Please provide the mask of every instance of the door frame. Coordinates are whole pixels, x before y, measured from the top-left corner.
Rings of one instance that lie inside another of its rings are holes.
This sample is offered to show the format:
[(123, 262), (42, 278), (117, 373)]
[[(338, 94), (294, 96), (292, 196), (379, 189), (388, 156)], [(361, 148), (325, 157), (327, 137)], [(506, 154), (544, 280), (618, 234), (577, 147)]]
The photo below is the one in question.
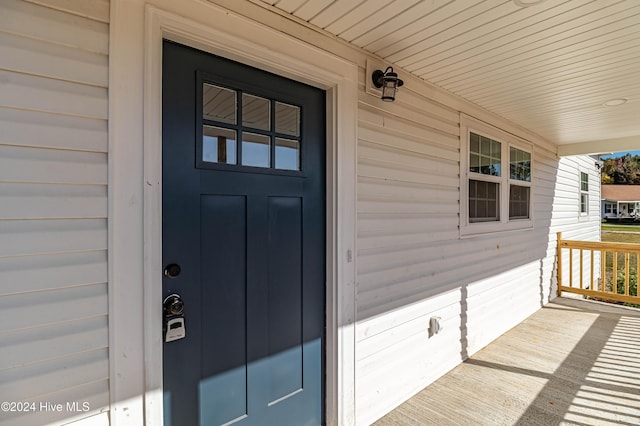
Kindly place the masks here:
[[(161, 424), (163, 416), (162, 391), (162, 318), (159, 304), (162, 288), (162, 213), (161, 209), (162, 179), (161, 155), (162, 149), (162, 40), (167, 39), (196, 48), (323, 89), (327, 92), (326, 221), (326, 355), (325, 414), (327, 424), (350, 425), (355, 423), (355, 360), (356, 196), (357, 95), (358, 69), (356, 65), (269, 27), (202, 0), (181, 1), (180, 10), (171, 11), (146, 4), (144, 37), (143, 150), (143, 236), (141, 244), (143, 253), (143, 287), (142, 291), (144, 351), (144, 416), (147, 424)], [(112, 354), (128, 344), (126, 325), (121, 321), (112, 325)], [(128, 255), (125, 250), (110, 253), (115, 262)], [(112, 388), (112, 402), (127, 390)], [(111, 296), (112, 312), (120, 312), (117, 298)], [(116, 150), (110, 161), (127, 163)], [(112, 213), (117, 219), (119, 207), (114, 204)], [(116, 363), (112, 376), (121, 374)], [(190, 11), (189, 5), (195, 9), (185, 18), (185, 10)]]

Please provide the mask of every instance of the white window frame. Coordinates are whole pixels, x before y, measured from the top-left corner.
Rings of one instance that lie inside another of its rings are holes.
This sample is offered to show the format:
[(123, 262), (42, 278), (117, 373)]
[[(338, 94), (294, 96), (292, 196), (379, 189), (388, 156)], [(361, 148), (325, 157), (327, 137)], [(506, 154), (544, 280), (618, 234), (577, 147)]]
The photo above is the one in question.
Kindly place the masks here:
[[(533, 229), (534, 198), (533, 190), (534, 184), (534, 175), (533, 171), (534, 155), (533, 144), (512, 134), (469, 116), (461, 113), (460, 118), (460, 212), (459, 223), (460, 237), (507, 231)], [(499, 221), (483, 222), (469, 222), (469, 180), (478, 180), (499, 183), (499, 206), (500, 217)], [(469, 171), (470, 136), (472, 132), (489, 138), (501, 143), (501, 177), (473, 173)], [(511, 184), (529, 187), (529, 219), (509, 219), (509, 197)], [(525, 151), (531, 154), (531, 182), (526, 182), (509, 178), (510, 147)]]
[[(579, 180), (578, 184), (579, 188), (578, 204), (578, 209), (580, 217), (589, 217), (589, 211), (590, 205), (589, 198), (590, 174), (582, 169), (579, 169)], [(583, 181), (582, 178), (585, 174), (587, 178), (587, 189), (586, 191), (582, 189), (582, 185)], [(584, 195), (586, 202), (586, 209), (584, 212), (582, 209), (582, 201)]]
[[(618, 213), (618, 204), (617, 202), (605, 201), (604, 204), (604, 215), (611, 214), (617, 217)], [(609, 211), (607, 211), (607, 208), (609, 208)]]

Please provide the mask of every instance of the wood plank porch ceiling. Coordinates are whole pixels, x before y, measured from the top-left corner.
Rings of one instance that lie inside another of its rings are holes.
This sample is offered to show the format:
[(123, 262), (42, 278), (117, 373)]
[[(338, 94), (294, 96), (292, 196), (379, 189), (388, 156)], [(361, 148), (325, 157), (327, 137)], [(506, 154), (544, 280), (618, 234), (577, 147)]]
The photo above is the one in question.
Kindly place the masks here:
[[(373, 54), (392, 64), (399, 73), (410, 73), (521, 125), (559, 145), (566, 145), (607, 140), (636, 142), (636, 149), (640, 149), (640, 2), (633, 0), (548, 0), (524, 7), (534, 0), (252, 0), (267, 6), (273, 6)], [(627, 99), (626, 104), (618, 106), (604, 106), (611, 99)], [(601, 151), (607, 151), (606, 142)]]

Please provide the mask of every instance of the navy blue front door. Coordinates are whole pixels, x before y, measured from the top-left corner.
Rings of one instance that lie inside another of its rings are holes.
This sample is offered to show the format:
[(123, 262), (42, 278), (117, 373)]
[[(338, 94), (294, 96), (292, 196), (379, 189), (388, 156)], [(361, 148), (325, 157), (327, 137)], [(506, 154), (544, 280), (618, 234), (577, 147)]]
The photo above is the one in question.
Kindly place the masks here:
[(325, 99), (324, 91), (172, 42), (163, 43), (163, 260), (165, 269), (163, 297), (177, 293), (184, 303), (184, 337), (164, 343), (163, 360), (165, 425), (178, 426), (237, 424), (242, 425), (317, 425), (323, 423), (324, 369), (325, 255)]

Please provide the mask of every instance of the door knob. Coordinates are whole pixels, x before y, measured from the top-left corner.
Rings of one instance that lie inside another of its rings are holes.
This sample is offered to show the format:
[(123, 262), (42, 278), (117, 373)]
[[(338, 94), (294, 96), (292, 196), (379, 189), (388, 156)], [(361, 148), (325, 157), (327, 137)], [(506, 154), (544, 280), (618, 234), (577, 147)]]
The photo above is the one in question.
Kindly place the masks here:
[(184, 311), (184, 303), (180, 296), (176, 294), (172, 294), (165, 298), (163, 305), (166, 316), (179, 316), (183, 315)]
[(184, 303), (178, 294), (171, 294), (165, 298), (163, 302), (164, 320), (163, 333), (165, 342), (170, 342), (184, 338), (186, 334), (184, 312)]

